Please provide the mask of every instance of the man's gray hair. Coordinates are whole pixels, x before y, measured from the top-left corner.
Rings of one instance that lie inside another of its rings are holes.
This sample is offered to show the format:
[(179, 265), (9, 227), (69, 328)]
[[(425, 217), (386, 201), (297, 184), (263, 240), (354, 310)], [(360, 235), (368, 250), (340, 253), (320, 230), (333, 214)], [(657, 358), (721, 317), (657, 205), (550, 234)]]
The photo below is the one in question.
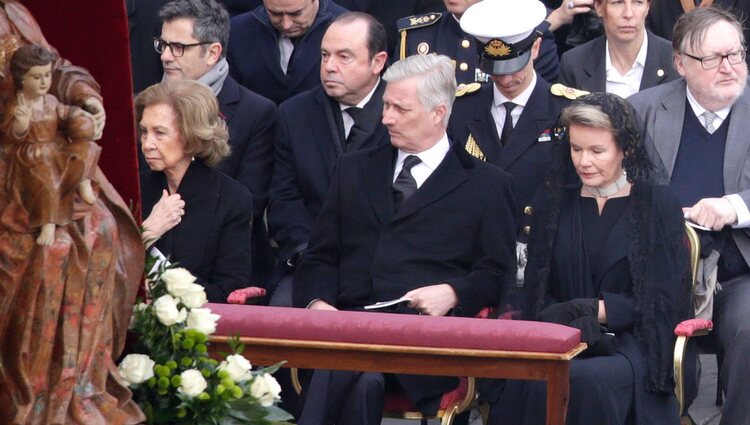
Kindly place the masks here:
[(732, 12), (714, 6), (706, 8), (697, 8), (680, 16), (675, 25), (673, 32), (673, 51), (680, 53), (685, 52), (689, 46), (693, 52), (699, 49), (701, 45), (705, 40), (706, 34), (709, 28), (717, 22), (724, 21), (730, 24), (737, 32), (743, 48), (746, 46), (742, 23), (739, 20)]
[(382, 78), (387, 82), (403, 80), (418, 76), (417, 91), (420, 103), (428, 110), (432, 110), (441, 105), (445, 105), (446, 113), (443, 124), (447, 125), (451, 112), (457, 86), (453, 64), (450, 58), (443, 55), (431, 54), (427, 55), (415, 55), (407, 57), (392, 64), (386, 71)]
[[(193, 20), (193, 37), (202, 43), (212, 43), (219, 42), (222, 48), (221, 59), (226, 56), (227, 48), (229, 39), (230, 21), (229, 15), (223, 4), (219, 3), (214, 0), (174, 0), (164, 5), (158, 14), (162, 22), (169, 22), (178, 19), (189, 19)], [(201, 48), (204, 53), (207, 47), (204, 45)]]

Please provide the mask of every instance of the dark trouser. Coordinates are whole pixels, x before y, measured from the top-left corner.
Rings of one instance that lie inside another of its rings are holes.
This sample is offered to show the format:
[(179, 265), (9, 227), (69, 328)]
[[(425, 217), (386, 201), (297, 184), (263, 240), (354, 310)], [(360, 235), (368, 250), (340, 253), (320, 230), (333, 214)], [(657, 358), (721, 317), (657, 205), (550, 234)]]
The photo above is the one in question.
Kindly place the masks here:
[(315, 370), (309, 386), (303, 393), (304, 404), (298, 425), (380, 425), (382, 417), (386, 387), (395, 390), (400, 389), (418, 410), (424, 414), (433, 415), (438, 411), (442, 395), (456, 388), (459, 379), (452, 377), (394, 374), (387, 374), (368, 372), (334, 371), (327, 370)]
[[(628, 360), (620, 354), (610, 356), (575, 359), (571, 362), (570, 381), (570, 394), (566, 424), (571, 425), (621, 425), (627, 423), (633, 399), (633, 370)], [(544, 425), (546, 420), (546, 386), (544, 381), (519, 381), (507, 380), (501, 398), (492, 406), (488, 425)]]
[(382, 418), (385, 388), (384, 375), (379, 373), (321, 370), (315, 370), (308, 389), (304, 391), (304, 406), (298, 423), (300, 425), (380, 425)]
[(714, 335), (723, 352), (723, 362), (720, 372), (720, 383), (725, 395), (725, 400), (720, 425), (750, 425), (750, 412), (747, 405), (750, 399), (750, 274), (744, 274), (722, 283), (722, 290), (717, 293), (714, 300), (713, 320), (714, 324)]

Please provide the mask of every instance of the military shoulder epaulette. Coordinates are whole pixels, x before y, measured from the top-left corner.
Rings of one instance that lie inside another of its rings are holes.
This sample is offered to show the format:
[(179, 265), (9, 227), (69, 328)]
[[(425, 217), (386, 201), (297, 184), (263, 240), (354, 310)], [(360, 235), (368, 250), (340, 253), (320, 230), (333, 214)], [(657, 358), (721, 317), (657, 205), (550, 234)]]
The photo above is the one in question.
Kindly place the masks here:
[(590, 92), (569, 87), (559, 83), (551, 85), (550, 91), (553, 95), (568, 98), (566, 99), (574, 100), (582, 96), (590, 94)]
[(463, 83), (458, 85), (455, 93), (456, 97), (460, 97), (469, 94), (477, 92), (481, 88), (481, 84), (475, 82), (473, 83), (465, 84)]
[(442, 17), (442, 13), (434, 12), (430, 12), (423, 14), (419, 15), (415, 15), (402, 18), (397, 21), (397, 27), (398, 31), (408, 30), (432, 25), (436, 22)]
[(471, 134), (469, 134), (467, 141), (465, 145), (465, 149), (469, 154), (482, 161), (486, 161), (486, 157), (485, 155)]

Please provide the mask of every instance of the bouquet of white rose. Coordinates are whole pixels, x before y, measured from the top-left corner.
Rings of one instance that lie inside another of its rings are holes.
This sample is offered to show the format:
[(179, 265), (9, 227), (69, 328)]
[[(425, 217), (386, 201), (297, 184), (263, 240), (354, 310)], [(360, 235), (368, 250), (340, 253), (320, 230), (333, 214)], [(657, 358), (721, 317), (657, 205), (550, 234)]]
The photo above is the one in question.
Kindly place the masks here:
[(271, 375), (280, 365), (253, 371), (249, 361), (240, 354), (245, 348), (235, 340), (231, 345), (233, 353), (220, 362), (208, 357), (207, 350), (208, 336), (215, 332), (218, 316), (203, 306), (207, 301), (204, 289), (187, 270), (164, 264), (155, 265), (154, 259), (149, 259), (146, 270), (151, 270), (147, 276), (147, 291), (153, 302), (136, 304), (131, 323), (131, 330), (139, 339), (129, 354), (123, 358), (118, 368), (121, 376), (134, 393), (134, 398), (146, 415), (149, 423), (225, 425), (242, 424), (260, 425), (285, 423), (293, 417), (276, 406), (280, 399), (280, 386)]

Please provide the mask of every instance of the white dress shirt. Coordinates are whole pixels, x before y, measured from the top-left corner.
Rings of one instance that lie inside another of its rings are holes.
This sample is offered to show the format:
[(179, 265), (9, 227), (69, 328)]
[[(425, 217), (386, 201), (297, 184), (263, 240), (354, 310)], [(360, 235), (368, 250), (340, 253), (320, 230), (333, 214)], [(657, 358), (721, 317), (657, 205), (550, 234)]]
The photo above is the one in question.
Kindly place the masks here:
[(345, 105), (340, 102), (338, 102), (340, 109), (342, 112), (342, 119), (343, 121), (345, 138), (347, 138), (354, 124), (354, 119), (347, 113), (345, 113), (345, 110), (352, 106), (357, 107), (363, 109), (368, 102), (369, 102), (378, 86), (380, 83), (380, 78), (378, 78), (378, 81), (373, 87), (370, 91), (360, 102), (355, 105)]
[(500, 92), (494, 84), (493, 85), (494, 98), (491, 112), (497, 131), (497, 135), (501, 136), (506, 113), (506, 109), (503, 103), (510, 101), (517, 105), (511, 112), (511, 117), (514, 127), (516, 126), (525, 107), (535, 87), (537, 80), (536, 71), (532, 75), (532, 80), (528, 87), (516, 97), (513, 99), (509, 99)]
[(442, 138), (434, 145), (430, 148), (426, 150), (416, 154), (409, 153), (399, 150), (394, 171), (393, 180), (394, 183), (398, 175), (402, 170), (405, 158), (410, 155), (414, 155), (419, 157), (421, 161), (411, 169), (411, 173), (416, 182), (418, 188), (422, 187), (421, 186), (440, 164), (450, 149), (450, 143), (446, 134), (443, 134)]
[(606, 92), (616, 94), (621, 97), (625, 98), (639, 91), (646, 61), (648, 44), (648, 37), (644, 29), (644, 38), (641, 47), (631, 68), (623, 75), (615, 68), (611, 61), (609, 46), (609, 41), (606, 42), (605, 52)]

